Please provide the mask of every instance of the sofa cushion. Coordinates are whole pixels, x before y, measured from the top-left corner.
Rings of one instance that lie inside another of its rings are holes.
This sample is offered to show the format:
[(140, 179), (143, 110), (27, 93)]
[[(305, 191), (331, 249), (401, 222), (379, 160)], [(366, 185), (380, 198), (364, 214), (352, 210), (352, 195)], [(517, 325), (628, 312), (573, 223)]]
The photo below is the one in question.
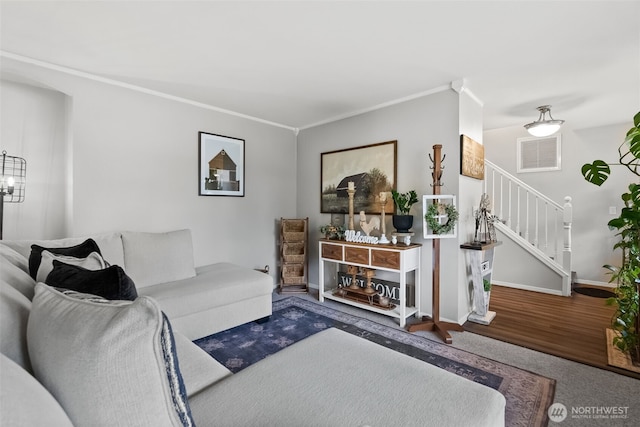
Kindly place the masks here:
[(164, 233), (134, 232), (123, 232), (122, 237), (125, 261), (124, 266), (126, 272), (134, 281), (139, 288), (147, 286), (189, 278), (195, 276), (195, 272), (191, 234), (189, 230), (178, 230)]
[(169, 318), (173, 318), (200, 312), (215, 307), (223, 306), (262, 295), (270, 295), (273, 291), (273, 280), (269, 275), (230, 263), (218, 263), (198, 268), (196, 277), (139, 289), (139, 294), (153, 297), (160, 305)]
[(227, 426), (408, 426), (450, 426), (499, 427), (505, 424), (505, 397), (497, 391), (407, 355), (335, 328), (330, 328), (298, 342), (224, 379), (189, 399), (197, 425), (208, 425)]
[(59, 255), (46, 250), (41, 252), (41, 261), (36, 274), (36, 282), (46, 282), (47, 276), (53, 269), (54, 260), (56, 260), (69, 265), (79, 266), (91, 270), (98, 270), (106, 268), (105, 262), (102, 257), (98, 252), (92, 252), (88, 255), (82, 258), (65, 255)]
[(28, 273), (28, 256), (23, 255), (3, 242), (0, 242), (0, 257), (6, 260), (6, 262), (11, 264), (19, 268)]
[(178, 357), (180, 362), (180, 370), (184, 381), (186, 392), (188, 397), (192, 396), (209, 386), (232, 374), (230, 370), (213, 358), (201, 348), (179, 332), (174, 330), (174, 335)]
[(129, 426), (133, 425), (174, 426), (193, 425), (175, 349), (175, 343), (169, 322), (153, 299), (142, 297), (133, 302), (125, 301), (111, 301), (70, 291), (60, 292), (45, 284), (37, 284), (27, 331), (28, 346), (35, 376), (59, 402), (75, 425)]
[(63, 255), (71, 257), (80, 258), (88, 257), (91, 253), (96, 252), (100, 255), (100, 249), (97, 244), (93, 239), (88, 239), (77, 245), (66, 247), (54, 247), (48, 248), (35, 244), (31, 246), (31, 253), (29, 257), (29, 272), (32, 277), (37, 280), (37, 274), (42, 261), (42, 253), (45, 251), (58, 255)]
[(0, 280), (0, 352), (8, 357), (23, 368), (32, 373), (27, 347), (27, 341), (26, 337), (28, 320), (32, 302), (17, 290), (2, 280)]
[(0, 354), (0, 404), (0, 425), (5, 426), (36, 427), (44, 426), (53, 427), (73, 427), (71, 421), (60, 405), (46, 389), (30, 374), (4, 355)]
[(135, 285), (120, 266), (114, 265), (103, 269), (95, 270), (88, 269), (81, 266), (68, 264), (54, 260), (52, 270), (47, 277), (46, 282), (49, 286), (67, 289), (99, 296), (109, 300), (135, 300), (138, 296)]
[(0, 279), (6, 282), (21, 293), (30, 300), (33, 298), (36, 281), (29, 275), (26, 258), (24, 260), (25, 270), (19, 267), (3, 256), (0, 256)]

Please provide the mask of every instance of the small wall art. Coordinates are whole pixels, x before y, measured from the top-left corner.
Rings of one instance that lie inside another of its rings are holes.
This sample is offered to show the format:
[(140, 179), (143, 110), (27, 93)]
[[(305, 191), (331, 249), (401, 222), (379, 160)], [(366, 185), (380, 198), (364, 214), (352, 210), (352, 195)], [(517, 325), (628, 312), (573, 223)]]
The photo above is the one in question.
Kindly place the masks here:
[(456, 200), (454, 195), (423, 195), (423, 213), (424, 211), (423, 223), (424, 239), (455, 238), (457, 234), (457, 221), (459, 215), (456, 206)]
[(198, 180), (199, 196), (234, 196), (243, 197), (245, 193), (245, 163), (244, 148), (246, 140), (203, 132), (199, 132), (199, 171)]
[(481, 144), (465, 135), (461, 135), (461, 173), (462, 175), (481, 180), (484, 180), (484, 146)]

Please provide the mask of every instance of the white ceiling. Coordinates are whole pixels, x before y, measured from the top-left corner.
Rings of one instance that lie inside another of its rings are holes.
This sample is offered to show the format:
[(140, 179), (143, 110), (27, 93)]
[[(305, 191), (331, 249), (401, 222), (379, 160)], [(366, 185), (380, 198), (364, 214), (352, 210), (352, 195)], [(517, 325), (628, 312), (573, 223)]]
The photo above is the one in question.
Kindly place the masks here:
[(467, 88), (484, 103), (484, 129), (521, 125), (537, 118), (536, 106), (551, 103), (553, 118), (565, 120), (576, 129), (629, 121), (640, 108), (640, 1), (321, 1), (230, 1), (70, 1), (2, 1), (0, 5), (1, 24), (0, 45), (5, 56), (18, 55), (184, 98), (293, 127), (302, 128), (449, 85), (453, 81), (465, 79)]

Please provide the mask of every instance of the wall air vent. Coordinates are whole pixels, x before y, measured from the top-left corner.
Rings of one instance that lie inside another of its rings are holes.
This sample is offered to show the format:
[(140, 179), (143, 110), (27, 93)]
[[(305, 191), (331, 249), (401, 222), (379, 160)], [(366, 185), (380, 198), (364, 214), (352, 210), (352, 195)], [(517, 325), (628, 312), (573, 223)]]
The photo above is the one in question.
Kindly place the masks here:
[(517, 139), (517, 173), (534, 172), (553, 171), (561, 169), (561, 134), (547, 137), (526, 137)]

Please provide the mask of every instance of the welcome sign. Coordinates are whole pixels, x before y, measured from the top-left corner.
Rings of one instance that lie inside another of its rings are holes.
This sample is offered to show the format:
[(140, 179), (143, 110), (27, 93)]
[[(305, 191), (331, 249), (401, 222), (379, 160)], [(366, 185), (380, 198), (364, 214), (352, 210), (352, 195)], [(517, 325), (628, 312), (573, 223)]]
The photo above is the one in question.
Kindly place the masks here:
[[(382, 280), (374, 277), (371, 280), (371, 285), (381, 296), (389, 298), (391, 302), (397, 305), (400, 304), (400, 286), (398, 282)], [(338, 272), (338, 285), (342, 287), (347, 287), (351, 285), (352, 280), (352, 276), (343, 272)], [(410, 306), (414, 305), (414, 286), (410, 285), (406, 285), (406, 295), (407, 305)], [(357, 275), (355, 277), (358, 285), (362, 288), (366, 287), (367, 280), (365, 276)]]

